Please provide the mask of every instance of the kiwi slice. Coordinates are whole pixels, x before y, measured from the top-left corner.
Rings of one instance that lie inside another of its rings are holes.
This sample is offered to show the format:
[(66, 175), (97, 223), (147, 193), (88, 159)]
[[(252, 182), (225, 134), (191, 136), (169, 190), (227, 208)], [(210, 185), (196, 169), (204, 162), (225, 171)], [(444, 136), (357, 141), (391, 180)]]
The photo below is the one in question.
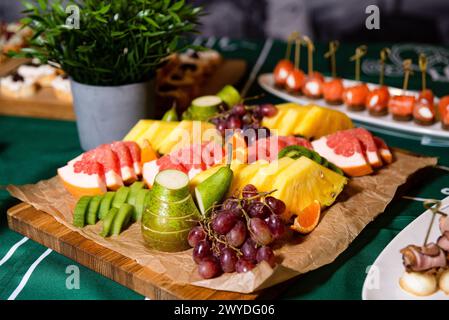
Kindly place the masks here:
[(111, 208), (103, 219), (103, 228), (101, 233), (99, 234), (103, 237), (106, 237), (110, 235), (110, 231), (115, 217), (118, 213), (119, 211), (120, 210), (114, 207), (112, 208)]
[(136, 221), (140, 221), (144, 210), (146, 206), (146, 199), (147, 199), (150, 192), (150, 190), (146, 189), (139, 189), (137, 193), (135, 203), (135, 209), (133, 215), (133, 220)]
[(87, 213), (86, 220), (87, 224), (90, 225), (94, 225), (97, 221), (98, 209), (99, 211), (100, 204), (103, 197), (102, 195), (98, 195), (93, 197), (92, 197), (91, 201), (90, 201)]
[(129, 194), (126, 202), (129, 204), (134, 205), (135, 205), (136, 197), (139, 190), (144, 189), (145, 185), (144, 182), (139, 181), (135, 181), (130, 187)]
[(82, 196), (78, 201), (76, 205), (74, 210), (73, 221), (73, 225), (80, 228), (84, 227), (86, 222), (86, 215), (88, 210), (89, 204), (92, 198), (91, 196)]
[(120, 206), (126, 202), (128, 197), (130, 188), (125, 186), (123, 186), (119, 188), (116, 193), (114, 199), (112, 203), (112, 207), (114, 207), (118, 209), (120, 208)]
[(126, 228), (130, 221), (134, 211), (134, 207), (131, 204), (123, 203), (118, 212), (113, 220), (112, 225), (110, 232), (113, 235), (118, 235), (121, 233), (122, 229)]
[(113, 200), (115, 196), (115, 192), (111, 191), (110, 191), (105, 194), (104, 194), (102, 199), (100, 205), (98, 213), (98, 218), (102, 221), (109, 211), (112, 205)]

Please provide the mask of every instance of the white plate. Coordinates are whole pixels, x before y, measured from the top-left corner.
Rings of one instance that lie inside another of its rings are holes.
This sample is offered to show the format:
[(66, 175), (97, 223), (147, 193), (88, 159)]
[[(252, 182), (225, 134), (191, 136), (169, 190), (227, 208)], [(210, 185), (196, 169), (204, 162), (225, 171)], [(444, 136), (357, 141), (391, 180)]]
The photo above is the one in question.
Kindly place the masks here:
[[(412, 295), (401, 289), (399, 284), (399, 280), (404, 271), (404, 267), (402, 263), (402, 257), (400, 250), (410, 244), (422, 245), (426, 233), (432, 217), (431, 211), (427, 210), (405, 228), (388, 244), (375, 261), (370, 270), (365, 280), (362, 291), (362, 300), (449, 300), (449, 296), (440, 291), (432, 295), (425, 297), (419, 297)], [(439, 214), (435, 218), (429, 238), (428, 242), (435, 242), (441, 234), (438, 226)], [(442, 201), (441, 211), (449, 213), (449, 196)]]
[[(309, 99), (303, 96), (298, 96), (292, 95), (285, 91), (275, 87), (272, 73), (267, 73), (259, 76), (258, 78), (258, 82), (261, 87), (268, 92), (285, 100), (301, 104), (311, 104), (311, 103), (327, 107), (344, 112), (352, 119), (375, 127), (385, 128), (391, 130), (404, 132), (422, 137), (437, 139), (439, 143), (444, 145), (449, 146), (449, 130), (442, 129), (441, 122), (437, 122), (429, 126), (422, 126), (417, 124), (412, 121), (402, 122), (394, 120), (390, 114), (383, 116), (377, 117), (370, 115), (367, 110), (358, 112), (349, 110), (343, 105), (336, 106), (327, 104), (324, 99), (319, 99), (315, 100)], [(404, 93), (402, 89), (391, 87), (389, 86), (390, 94), (395, 95), (399, 95)], [(345, 87), (354, 85), (360, 83), (352, 80), (343, 79), (343, 83)], [(415, 95), (419, 94), (415, 91), (405, 91), (406, 94)], [(368, 83), (367, 84), (370, 89), (378, 86), (376, 84)], [(327, 80), (331, 78), (326, 78)]]

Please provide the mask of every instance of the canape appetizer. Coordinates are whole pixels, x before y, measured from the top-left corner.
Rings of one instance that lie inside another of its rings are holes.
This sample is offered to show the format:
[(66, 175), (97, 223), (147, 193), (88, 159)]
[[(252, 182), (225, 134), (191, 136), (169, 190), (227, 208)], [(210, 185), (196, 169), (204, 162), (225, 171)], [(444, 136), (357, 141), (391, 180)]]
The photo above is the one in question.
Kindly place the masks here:
[(302, 89), (303, 94), (307, 97), (312, 99), (316, 99), (321, 98), (322, 94), (322, 87), (324, 82), (324, 78), (322, 74), (313, 70), (313, 56), (314, 46), (311, 40), (305, 35), (304, 40), (308, 49), (308, 74), (303, 84)]
[(9, 97), (18, 98), (26, 98), (32, 96), (36, 93), (37, 88), (36, 84), (32, 81), (26, 79), (18, 73), (14, 73), (0, 80), (0, 90), (1, 94)]
[(442, 124), (442, 128), (446, 130), (449, 130), (449, 96), (445, 96), (441, 98), (439, 102), (439, 109), (440, 119)]
[(330, 58), (331, 61), (332, 77), (334, 79), (324, 82), (322, 86), (323, 96), (326, 102), (333, 105), (337, 105), (342, 103), (342, 99), (344, 88), (342, 79), (337, 78), (336, 67), (336, 59), (335, 55), (339, 44), (338, 41), (331, 41), (329, 44), (329, 51), (323, 56), (326, 58)]
[[(366, 99), (370, 90), (364, 82), (360, 84), (356, 85), (345, 89), (343, 95), (343, 101), (347, 106), (349, 110), (354, 111), (363, 111), (365, 108)], [(360, 59), (366, 54), (367, 48), (365, 45), (363, 45), (356, 48), (356, 52), (350, 59), (350, 61), (355, 61), (355, 80), (360, 82)]]
[(420, 54), (419, 59), (419, 66), (421, 70), (422, 80), (422, 90), (420, 93), (418, 98), (415, 103), (413, 111), (413, 116), (414, 120), (417, 124), (424, 125), (429, 125), (433, 124), (435, 118), (434, 103), (434, 96), (431, 90), (426, 88), (426, 80), (427, 60), (424, 54)]
[[(400, 121), (410, 121), (413, 116), (413, 110), (416, 98), (412, 95), (408, 95), (402, 94), (404, 95), (398, 95), (391, 97), (388, 103), (389, 112), (393, 115), (393, 119)], [(403, 61), (404, 74), (403, 91), (407, 90), (409, 76), (411, 72), (411, 68), (412, 62), (409, 58)]]
[(275, 85), (281, 88), (282, 88), (286, 85), (286, 81), (289, 74), (293, 71), (294, 67), (294, 64), (290, 61), (291, 51), (291, 42), (298, 36), (296, 32), (294, 32), (289, 36), (286, 49), (285, 58), (279, 61), (275, 67), (274, 71), (273, 72)]
[(300, 51), (301, 41), (299, 37), (295, 39), (295, 56), (294, 67), (292, 71), (288, 74), (285, 85), (286, 89), (291, 93), (300, 93), (300, 92), (305, 80), (305, 76), (303, 71), (299, 68), (300, 62)]
[(371, 115), (376, 116), (382, 116), (388, 114), (388, 101), (390, 97), (388, 87), (384, 86), (384, 80), (385, 60), (390, 51), (388, 48), (383, 48), (380, 53), (380, 63), (381, 69), (380, 67), (379, 87), (371, 91), (368, 95), (366, 101), (366, 107)]

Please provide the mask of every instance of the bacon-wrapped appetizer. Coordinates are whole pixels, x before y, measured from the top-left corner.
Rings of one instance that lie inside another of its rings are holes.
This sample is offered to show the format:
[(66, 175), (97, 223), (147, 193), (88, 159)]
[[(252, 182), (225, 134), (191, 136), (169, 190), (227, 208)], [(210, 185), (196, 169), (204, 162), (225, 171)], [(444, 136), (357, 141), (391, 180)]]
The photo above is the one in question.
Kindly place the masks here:
[(312, 99), (317, 99), (321, 98), (322, 94), (322, 89), (324, 81), (324, 78), (322, 74), (318, 72), (315, 71), (313, 72), (307, 76), (302, 87), (302, 91), (305, 96)]
[(363, 83), (358, 85), (352, 86), (345, 89), (343, 93), (343, 101), (347, 106), (349, 110), (354, 111), (362, 111), (365, 109), (365, 105), (367, 97), (370, 91), (367, 85)]
[(410, 121), (412, 118), (413, 110), (415, 102), (415, 97), (410, 95), (397, 95), (390, 98), (388, 102), (388, 106), (389, 112), (393, 115), (393, 119), (400, 121)]
[(371, 115), (376, 116), (382, 116), (388, 114), (388, 103), (390, 96), (388, 88), (386, 86), (382, 86), (375, 89), (368, 93), (366, 100), (366, 107)]
[(305, 80), (305, 76), (303, 71), (299, 68), (300, 58), (300, 49), (301, 41), (298, 37), (296, 40), (295, 49), (295, 61), (293, 70), (288, 74), (286, 81), (285, 86), (287, 90), (288, 91), (292, 93), (300, 93), (300, 92)]
[(323, 83), (322, 89), (324, 98), (327, 103), (335, 105), (341, 104), (343, 100), (343, 96), (344, 88), (342, 79), (338, 78), (335, 78), (331, 80)]
[(443, 129), (448, 130), (449, 130), (449, 96), (445, 96), (441, 98), (439, 102), (439, 107), (440, 121), (441, 119)]
[(413, 117), (415, 122), (421, 125), (429, 125), (433, 124), (435, 118), (434, 101), (434, 97), (432, 91), (427, 89), (421, 91), (418, 98), (415, 102), (413, 110)]
[(277, 64), (273, 72), (275, 85), (278, 87), (283, 88), (286, 84), (286, 82), (287, 78), (294, 68), (294, 66), (292, 62), (288, 60), (282, 59)]

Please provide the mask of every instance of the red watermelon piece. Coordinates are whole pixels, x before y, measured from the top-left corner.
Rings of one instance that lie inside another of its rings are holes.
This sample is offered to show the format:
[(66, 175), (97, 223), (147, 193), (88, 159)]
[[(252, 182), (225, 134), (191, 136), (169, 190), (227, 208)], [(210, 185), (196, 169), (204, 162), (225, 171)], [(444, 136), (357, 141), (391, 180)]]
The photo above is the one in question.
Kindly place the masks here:
[(355, 137), (353, 133), (349, 132), (349, 130), (344, 130), (321, 138), (312, 142), (312, 145), (315, 151), (340, 168), (347, 174), (351, 176), (361, 176), (369, 174), (373, 172), (373, 170), (366, 157), (364, 151), (364, 149), (359, 139)]

